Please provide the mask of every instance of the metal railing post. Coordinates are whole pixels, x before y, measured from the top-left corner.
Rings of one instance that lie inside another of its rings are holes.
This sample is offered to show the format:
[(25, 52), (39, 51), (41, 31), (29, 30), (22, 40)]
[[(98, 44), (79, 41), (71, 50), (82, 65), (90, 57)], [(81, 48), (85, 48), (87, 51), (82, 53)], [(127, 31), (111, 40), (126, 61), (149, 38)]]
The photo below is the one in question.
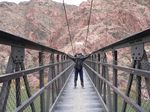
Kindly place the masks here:
[[(59, 94), (60, 88), (60, 80), (59, 78), (57, 82), (58, 86), (57, 91), (58, 92), (57, 95)], [(59, 64), (60, 61), (59, 58), (59, 54), (57, 54), (56, 59), (56, 60)], [(57, 67), (56, 71), (57, 69), (57, 73), (58, 75), (60, 71), (59, 70), (59, 65), (58, 63), (56, 67)]]
[[(134, 44), (136, 45), (132, 45), (131, 49), (132, 59), (136, 61), (136, 66), (134, 66), (138, 69), (141, 69), (141, 62), (143, 58), (145, 50), (144, 52), (144, 44)], [(141, 106), (141, 93), (142, 95), (141, 90), (141, 76), (136, 76), (136, 103)]]
[[(141, 93), (142, 95), (141, 90), (141, 76), (136, 76), (136, 103), (141, 106)], [(141, 62), (139, 61), (137, 61), (137, 68), (140, 69), (141, 69)]]
[[(66, 76), (66, 71), (64, 74), (64, 82), (65, 84)], [(67, 67), (67, 63), (65, 62), (63, 66), (64, 66), (65, 69)], [(64, 54), (64, 61), (66, 61), (66, 56)]]
[[(96, 64), (96, 68), (95, 69), (97, 73), (98, 71), (98, 58), (98, 54), (95, 54), (95, 58), (96, 56), (95, 60), (97, 63), (94, 64)], [(98, 90), (98, 81), (99, 77), (98, 79), (97, 75), (94, 76), (96, 76), (95, 79), (96, 77), (95, 81), (96, 79), (96, 84), (95, 85)]]
[[(20, 78), (16, 78), (18, 79), (15, 79), (16, 93), (16, 107), (20, 106), (21, 104), (21, 91), (20, 82)], [(19, 68), (19, 64), (17, 63), (15, 67), (15, 72), (20, 71)]]
[[(118, 112), (118, 97), (116, 92), (114, 92), (113, 97), (113, 108), (114, 106), (113, 110), (114, 112)], [(113, 84), (115, 87), (119, 87), (117, 85), (118, 81), (117, 77), (118, 77), (117, 73), (117, 69), (113, 68)], [(117, 65), (117, 61), (118, 55), (117, 57), (117, 52), (115, 49), (113, 52), (112, 50), (113, 60), (113, 64), (116, 65)]]
[[(94, 81), (95, 87), (96, 85), (96, 75), (95, 74), (93, 75)], [(96, 53), (95, 55), (94, 53), (94, 57), (93, 61), (97, 61)], [(96, 70), (97, 64), (95, 63), (93, 63), (94, 67), (95, 72)]]
[[(150, 64), (148, 59), (148, 55), (147, 55), (145, 50), (144, 49), (143, 59), (141, 61), (141, 69), (144, 70), (150, 70)], [(150, 78), (145, 78), (145, 82), (147, 90), (149, 96), (150, 98)]]
[[(104, 93), (106, 93), (105, 98), (106, 96), (105, 100), (106, 98), (106, 105), (108, 102), (108, 106), (109, 112), (113, 111), (112, 110), (112, 102), (111, 98), (112, 100), (111, 95), (111, 91), (109, 86), (105, 83), (106, 92)], [(104, 69), (105, 73), (105, 79), (109, 81), (109, 70), (107, 66), (105, 66), (105, 71)], [(107, 62), (107, 56), (105, 52), (104, 58), (105, 56), (104, 61), (106, 64)]]
[[(94, 83), (94, 73), (92, 71), (91, 78), (92, 76), (92, 80)], [(94, 60), (94, 55), (92, 55), (92, 61), (95, 61)], [(94, 70), (94, 63), (92, 62), (91, 65), (92, 63), (92, 67)]]
[[(54, 93), (55, 95), (54, 90), (54, 83), (52, 83), (52, 87), (50, 88), (52, 88), (51, 92), (52, 96), (52, 102), (51, 102), (53, 105), (55, 98), (55, 97)], [(55, 76), (55, 69), (54, 71), (55, 67), (53, 64), (51, 67), (51, 78), (52, 80)], [(54, 64), (54, 53), (52, 52), (50, 57), (51, 59), (51, 63)]]
[[(100, 94), (102, 97), (103, 99), (102, 93), (103, 95), (103, 80), (100, 79)], [(101, 66), (100, 64), (100, 72), (103, 77), (103, 75), (104, 69), (102, 64)], [(100, 62), (103, 62), (103, 54), (101, 52), (100, 57)]]
[[(52, 98), (52, 93), (51, 95), (52, 90), (51, 92), (52, 86), (49, 86), (47, 90), (46, 104), (46, 112), (48, 112), (51, 104), (51, 102), (50, 102)], [(52, 75), (51, 72), (52, 74), (52, 70), (50, 66), (49, 68), (48, 77), (48, 82), (52, 80), (52, 79), (51, 75)], [(49, 57), (50, 58), (49, 61), (50, 59), (49, 64), (53, 63), (52, 62), (51, 57), (51, 53)]]
[[(99, 65), (100, 59), (100, 53), (98, 53), (98, 60), (97, 58), (98, 64), (98, 72), (100, 75), (100, 63)], [(102, 79), (98, 78), (98, 91), (100, 95), (101, 88), (100, 87), (101, 80)]]
[[(62, 63), (61, 66), (61, 71), (65, 70), (64, 69), (64, 63)], [(64, 57), (65, 56), (61, 55), (61, 61), (64, 62)], [(62, 86), (64, 83), (64, 75), (62, 78)]]
[[(106, 104), (106, 84), (107, 83), (103, 82), (103, 99)], [(102, 67), (102, 75), (106, 80), (106, 68), (103, 64)], [(103, 57), (102, 62), (105, 63), (106, 59), (106, 55), (107, 54), (103, 53)]]
[[(41, 112), (45, 112), (45, 96), (44, 91), (40, 96), (40, 100)], [(40, 78), (39, 76), (40, 84), (40, 88), (44, 87), (44, 70), (43, 69), (39, 71), (39, 72)], [(44, 65), (44, 57), (43, 52), (39, 52), (39, 65), (42, 66)]]
[[(143, 57), (144, 53), (144, 44), (139, 44), (135, 45), (132, 45), (131, 50), (132, 59), (133, 63), (132, 67), (137, 69), (141, 69), (141, 61)], [(136, 82), (136, 101), (138, 105), (141, 105), (141, 78), (142, 77), (138, 76), (135, 78), (137, 79)], [(131, 88), (134, 77), (135, 74), (130, 74), (128, 83), (126, 92), (126, 96), (130, 96)], [(124, 101), (123, 103), (122, 112), (125, 112), (127, 107), (127, 102)]]

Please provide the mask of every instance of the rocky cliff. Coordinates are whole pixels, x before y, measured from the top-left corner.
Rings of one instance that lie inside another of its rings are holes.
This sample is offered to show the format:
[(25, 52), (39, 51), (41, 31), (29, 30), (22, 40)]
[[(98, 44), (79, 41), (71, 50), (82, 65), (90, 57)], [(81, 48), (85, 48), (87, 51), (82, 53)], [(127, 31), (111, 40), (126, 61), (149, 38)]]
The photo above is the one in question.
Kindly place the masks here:
[[(85, 40), (87, 29), (88, 20), (90, 5), (90, 0), (86, 2), (81, 3), (79, 7), (71, 5), (66, 5), (69, 23), (73, 40), (73, 45), (76, 51), (84, 52), (88, 53), (111, 43), (119, 39), (123, 38), (127, 36), (145, 29), (150, 26), (150, 4), (149, 0), (108, 0), (94, 0), (90, 27), (89, 36), (87, 40), (87, 47), (85, 47)], [(57, 3), (50, 0), (32, 0), (29, 2), (23, 2), (19, 4), (12, 3), (8, 2), (0, 2), (0, 30), (6, 31), (32, 40), (57, 49), (68, 53), (71, 52), (71, 47), (70, 40), (68, 35), (67, 26), (64, 13), (63, 6), (61, 3)]]

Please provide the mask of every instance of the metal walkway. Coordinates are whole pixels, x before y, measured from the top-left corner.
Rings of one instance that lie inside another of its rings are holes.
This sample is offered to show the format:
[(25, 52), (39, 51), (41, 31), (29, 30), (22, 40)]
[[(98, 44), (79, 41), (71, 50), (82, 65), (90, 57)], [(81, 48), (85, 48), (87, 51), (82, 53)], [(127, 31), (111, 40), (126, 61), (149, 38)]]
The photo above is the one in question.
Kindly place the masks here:
[(96, 91), (95, 90), (93, 85), (90, 80), (88, 75), (85, 69), (84, 70), (84, 82), (85, 86), (83, 89), (80, 84), (80, 80), (78, 78), (77, 88), (74, 88), (74, 73), (72, 73), (65, 88), (64, 89), (60, 97), (53, 110), (53, 112), (106, 112), (106, 110), (105, 110), (102, 102), (98, 96)]

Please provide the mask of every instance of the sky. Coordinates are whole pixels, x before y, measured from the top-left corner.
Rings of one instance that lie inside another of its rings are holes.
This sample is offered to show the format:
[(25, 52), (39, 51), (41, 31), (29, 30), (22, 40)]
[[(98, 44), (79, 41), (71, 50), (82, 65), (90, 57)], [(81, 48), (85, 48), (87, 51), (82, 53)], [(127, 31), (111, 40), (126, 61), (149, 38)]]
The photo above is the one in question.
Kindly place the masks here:
[[(88, 0), (65, 0), (65, 3), (75, 5), (79, 5), (81, 2), (86, 1)], [(19, 3), (23, 1), (30, 1), (28, 0), (0, 0), (0, 2), (5, 1), (12, 2)], [(62, 2), (64, 0), (52, 0), (58, 2)]]
[[(64, 0), (66, 2), (64, 3), (75, 5), (79, 5), (81, 2), (86, 1), (88, 0)], [(52, 1), (62, 2), (63, 0), (54, 0)]]
[(30, 1), (28, 0), (0, 0), (0, 2), (5, 1), (12, 2), (19, 3), (23, 1)]

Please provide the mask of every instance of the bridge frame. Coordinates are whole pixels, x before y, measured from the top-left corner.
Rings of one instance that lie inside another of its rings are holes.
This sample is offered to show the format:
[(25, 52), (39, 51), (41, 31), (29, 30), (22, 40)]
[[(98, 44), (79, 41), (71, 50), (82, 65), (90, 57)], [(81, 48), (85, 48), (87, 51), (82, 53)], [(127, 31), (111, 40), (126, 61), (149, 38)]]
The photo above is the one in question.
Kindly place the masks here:
[[(91, 73), (91, 78), (93, 81), (98, 90), (100, 95), (103, 95), (103, 99), (107, 106), (109, 111), (118, 112), (118, 95), (125, 100), (123, 102), (122, 112), (126, 112), (127, 104), (129, 104), (133, 107), (135, 111), (140, 112), (144, 112), (144, 110), (141, 106), (141, 78), (144, 77), (147, 88), (147, 91), (150, 98), (150, 64), (148, 60), (146, 52), (144, 48), (145, 43), (146, 43), (150, 42), (150, 28), (146, 30), (128, 37), (112, 44), (91, 53), (90, 59), (86, 61), (86, 62), (85, 66), (87, 70), (87, 71)], [(132, 62), (132, 68), (128, 67), (117, 65), (118, 59), (118, 50), (124, 48), (128, 48), (126, 47), (130, 48), (131, 52)], [(126, 91), (125, 95), (122, 91), (120, 91), (117, 85), (118, 83), (118, 70), (124, 71), (125, 72), (130, 73), (129, 79)], [(131, 100), (129, 96), (130, 94), (132, 84), (133, 80), (133, 77), (136, 77), (136, 101)], [(109, 83), (109, 73), (110, 75), (108, 68), (112, 68), (113, 72), (113, 83)], [(107, 57), (106, 53), (109, 53), (107, 52), (112, 52), (112, 64), (107, 62)], [(113, 91), (113, 97), (111, 97), (110, 87)], [(107, 99), (106, 93), (108, 93), (108, 100), (110, 101), (106, 101)], [(95, 80), (95, 76), (97, 78), (98, 82)], [(104, 88), (103, 91), (100, 89)], [(113, 103), (111, 101), (113, 98)], [(101, 65), (101, 69), (100, 71), (100, 67)], [(113, 104), (113, 108), (112, 107)]]
[[(40, 97), (40, 108), (41, 112), (48, 112), (50, 107), (54, 102), (66, 81), (70, 72), (71, 72), (73, 66), (72, 62), (68, 59), (66, 54), (57, 50), (48, 47), (17, 36), (10, 34), (6, 32), (0, 31), (0, 44), (9, 46), (11, 47), (11, 51), (8, 63), (7, 65), (6, 74), (0, 75), (0, 83), (2, 83), (2, 87), (0, 93), (0, 111), (3, 112), (7, 111), (8, 97), (9, 97), (12, 80), (15, 80), (15, 84), (16, 88), (15, 87), (16, 93), (16, 108), (14, 108), (14, 112), (21, 112), (27, 108), (29, 105), (31, 108), (32, 112), (36, 112), (35, 106), (34, 102), (37, 97)], [(39, 57), (38, 55), (39, 62), (39, 66), (34, 68), (25, 69), (24, 61), (25, 57), (25, 50), (27, 49), (34, 50), (39, 52)], [(32, 95), (30, 84), (28, 80), (28, 76), (39, 71), (39, 90), (38, 90), (33, 94)], [(29, 98), (25, 100), (27, 101), (22, 102), (21, 90), (21, 86), (20, 78), (23, 77), (24, 84), (28, 97)], [(50, 60), (50, 64), (44, 65), (44, 53), (49, 53)], [(45, 85), (44, 76), (45, 78), (44, 71), (46, 69), (49, 68), (48, 79), (48, 81)]]
[[(0, 83), (2, 83), (2, 88), (0, 92), (0, 111), (6, 112), (12, 79), (15, 81), (15, 93), (16, 107), (13, 111), (20, 112), (24, 111), (27, 107), (31, 107), (32, 112), (36, 112), (34, 101), (40, 96), (40, 106), (41, 112), (48, 112), (52, 105), (54, 104), (62, 90), (69, 75), (73, 68), (73, 63), (67, 58), (67, 54), (40, 44), (31, 41), (8, 33), (6, 32), (0, 31), (0, 44), (9, 46), (11, 47), (11, 51), (9, 59), (7, 66), (6, 73), (0, 76)], [(146, 52), (144, 48), (145, 43), (150, 42), (150, 29), (146, 30), (128, 37), (91, 53), (90, 57), (88, 59), (85, 63), (85, 67), (89, 74), (97, 90), (102, 97), (104, 102), (108, 108), (108, 111), (118, 112), (118, 95), (123, 99), (122, 112), (125, 112), (127, 108), (127, 104), (130, 104), (135, 111), (140, 112), (145, 112), (141, 105), (141, 78), (145, 78), (145, 82), (146, 84), (149, 97), (150, 97), (150, 64), (148, 60)], [(39, 62), (39, 66), (33, 68), (25, 69), (25, 63), (24, 65), (25, 55), (26, 49), (34, 50), (39, 52), (38, 58)], [(130, 52), (132, 59), (132, 67), (122, 66), (118, 65), (118, 50), (122, 48), (126, 48), (130, 48), (131, 52)], [(127, 86), (125, 94), (118, 88), (118, 75), (119, 77), (118, 70), (131, 74), (129, 76), (129, 80)], [(33, 95), (32, 93), (29, 81), (28, 76), (35, 72), (39, 72), (39, 89)], [(28, 97), (25, 101), (22, 102), (20, 80), (23, 77), (25, 87)], [(134, 76), (136, 79), (136, 100), (130, 99), (130, 93), (133, 80)], [(49, 53), (50, 62), (46, 66), (44, 63), (44, 53)], [(45, 79), (44, 70), (49, 68), (48, 81), (45, 85)], [(109, 72), (108, 68), (112, 68), (113, 72), (112, 71), (113, 77), (113, 81), (111, 84), (109, 77)], [(108, 63), (107, 52), (112, 52), (112, 63)], [(111, 95), (113, 90), (113, 96)]]

